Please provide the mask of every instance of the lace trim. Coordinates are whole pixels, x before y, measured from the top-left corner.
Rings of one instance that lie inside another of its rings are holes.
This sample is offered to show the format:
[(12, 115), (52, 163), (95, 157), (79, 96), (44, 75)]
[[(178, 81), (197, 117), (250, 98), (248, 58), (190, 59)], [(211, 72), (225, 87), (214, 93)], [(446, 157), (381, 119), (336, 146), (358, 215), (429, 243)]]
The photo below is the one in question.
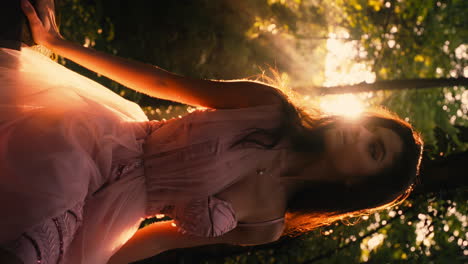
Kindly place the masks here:
[(188, 204), (181, 206), (176, 206), (174, 219), (180, 233), (204, 237), (215, 237), (220, 236), (234, 229), (238, 225), (232, 208), (230, 204), (214, 197), (209, 197), (192, 201)]
[[(23, 234), (23, 237), (27, 239), (33, 246), (35, 250), (37, 258), (37, 262), (35, 262), (39, 264), (42, 263), (42, 254), (38, 244), (33, 238), (26, 234)], [(18, 247), (20, 246), (18, 245), (17, 245)]]
[[(214, 225), (212, 213), (210, 209), (212, 208), (209, 206), (208, 206), (209, 210), (208, 211), (208, 217), (210, 221), (211, 226), (212, 228), (211, 227), (211, 232), (210, 236), (213, 237), (215, 236), (214, 229)], [(208, 197), (208, 205), (210, 205), (211, 203), (211, 197)]]
[(47, 220), (22, 234), (21, 237), (7, 245), (5, 248), (14, 254), (26, 264), (28, 263), (49, 264), (56, 263), (58, 264), (63, 263), (63, 257), (75, 234), (82, 221), (83, 207), (84, 203), (80, 203), (80, 204), (56, 217)]
[[(174, 216), (174, 220), (178, 228), (178, 231), (183, 234), (189, 234), (208, 237), (212, 232), (212, 225), (207, 225), (206, 217), (209, 212), (207, 201), (206, 199), (201, 199), (190, 202), (192, 203), (184, 206), (180, 205), (176, 207), (176, 211)], [(208, 221), (212, 222), (211, 218)]]
[(117, 165), (113, 168), (113, 173), (117, 176), (116, 179), (117, 180), (124, 176), (135, 169), (140, 167), (143, 166), (143, 160), (136, 160), (129, 163), (121, 163)]
[(97, 190), (93, 192), (93, 196), (97, 194), (103, 190), (112, 183), (120, 179), (135, 169), (143, 166), (144, 162), (142, 159), (136, 159), (138, 160), (134, 160), (125, 162), (117, 163), (113, 165), (112, 164), (111, 170), (112, 180), (110, 180), (101, 185)]
[(63, 256), (64, 251), (64, 247), (63, 234), (61, 226), (58, 219), (56, 218), (54, 218), (52, 219), (57, 229), (58, 234), (59, 238), (59, 254), (58, 258), (57, 263), (61, 263), (60, 262)]

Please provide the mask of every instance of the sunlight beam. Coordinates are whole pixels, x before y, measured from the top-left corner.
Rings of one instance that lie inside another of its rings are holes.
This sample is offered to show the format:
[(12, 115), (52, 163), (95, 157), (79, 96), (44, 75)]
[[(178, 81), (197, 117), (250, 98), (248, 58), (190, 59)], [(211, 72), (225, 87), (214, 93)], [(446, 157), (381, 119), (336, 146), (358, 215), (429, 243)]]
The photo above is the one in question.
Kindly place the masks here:
[[(356, 63), (357, 58), (365, 58), (366, 54), (361, 50), (357, 48), (356, 41), (346, 40), (349, 36), (349, 33), (345, 31), (340, 31), (336, 33), (330, 33), (327, 42), (327, 54), (325, 64), (325, 86), (350, 85), (363, 82), (371, 83), (375, 81), (375, 75), (364, 62)], [(362, 96), (351, 94), (343, 94), (341, 95), (333, 95), (325, 96), (320, 99), (320, 106), (326, 114), (335, 115), (340, 115), (349, 118), (354, 119), (359, 117), (366, 107), (362, 100)]]

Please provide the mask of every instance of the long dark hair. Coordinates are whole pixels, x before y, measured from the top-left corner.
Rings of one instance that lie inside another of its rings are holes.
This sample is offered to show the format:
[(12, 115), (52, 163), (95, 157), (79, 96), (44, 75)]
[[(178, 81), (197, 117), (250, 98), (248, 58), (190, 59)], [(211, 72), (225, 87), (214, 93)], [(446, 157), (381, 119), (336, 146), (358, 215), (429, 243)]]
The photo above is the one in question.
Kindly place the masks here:
[[(337, 220), (370, 213), (399, 204), (408, 197), (417, 180), (421, 158), (423, 142), (419, 134), (407, 123), (394, 114), (382, 108), (375, 108), (362, 114), (361, 122), (376, 125), (390, 129), (400, 136), (403, 142), (403, 150), (392, 165), (374, 175), (370, 175), (363, 180), (353, 184), (304, 181), (302, 185), (303, 189), (296, 192), (288, 202), (285, 235), (294, 236), (321, 226), (330, 224)], [(280, 90), (276, 90), (277, 95), (281, 98), (283, 114), (278, 127), (273, 130), (253, 129), (242, 138), (236, 142), (232, 146), (244, 143), (253, 143), (263, 148), (270, 149), (274, 147), (283, 139), (290, 141), (291, 151), (300, 153), (317, 154), (323, 149), (323, 142), (322, 137), (324, 130), (339, 123), (340, 117), (326, 115), (317, 108), (307, 109), (298, 106)]]

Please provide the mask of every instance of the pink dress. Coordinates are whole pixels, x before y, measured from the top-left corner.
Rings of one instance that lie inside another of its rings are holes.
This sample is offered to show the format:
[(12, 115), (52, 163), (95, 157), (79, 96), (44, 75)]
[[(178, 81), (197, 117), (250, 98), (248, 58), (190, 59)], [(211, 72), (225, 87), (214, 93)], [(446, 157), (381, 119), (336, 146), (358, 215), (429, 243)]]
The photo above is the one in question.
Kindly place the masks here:
[[(284, 149), (276, 148), (263, 155), (258, 148), (239, 147), (230, 148), (231, 144), (244, 135), (249, 127), (272, 128), (276, 126), (280, 116), (280, 105), (263, 106), (241, 109), (196, 111), (184, 117), (163, 122), (149, 121), (138, 105), (126, 100), (104, 87), (69, 70), (28, 48), (24, 48), (21, 52), (0, 48), (0, 174), (0, 247), (12, 252), (26, 263), (105, 263), (137, 230), (142, 218), (161, 213), (167, 214), (175, 220), (181, 232), (199, 236), (219, 236), (242, 224), (237, 221), (234, 210), (228, 202), (217, 199), (214, 195), (259, 167), (259, 157), (284, 156)], [(252, 225), (276, 225), (278, 232), (282, 231), (283, 219)]]

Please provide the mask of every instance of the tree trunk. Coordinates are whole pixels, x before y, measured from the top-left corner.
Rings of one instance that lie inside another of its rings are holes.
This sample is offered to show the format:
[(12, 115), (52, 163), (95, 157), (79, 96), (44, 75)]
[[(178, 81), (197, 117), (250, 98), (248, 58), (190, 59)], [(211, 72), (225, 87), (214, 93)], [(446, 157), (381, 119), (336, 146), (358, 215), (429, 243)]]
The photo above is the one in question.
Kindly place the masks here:
[[(401, 80), (396, 80), (378, 81), (372, 84), (362, 83), (354, 85), (349, 85), (329, 87), (293, 87), (293, 90), (304, 94), (311, 93), (315, 95), (342, 94), (347, 93), (370, 92), (372, 91), (387, 90), (420, 89), (455, 86), (468, 86), (468, 78), (461, 77), (459, 78), (423, 79)], [(138, 104), (143, 107), (165, 104), (163, 100), (143, 95)], [(173, 104), (172, 102), (166, 104)]]
[[(466, 188), (468, 185), (468, 175), (466, 166), (468, 163), (468, 151), (457, 153), (446, 156), (437, 157), (436, 159), (431, 159), (427, 157), (423, 158), (420, 175), (421, 183), (417, 185), (414, 194), (417, 195), (423, 193), (438, 192), (442, 192), (459, 188)], [(450, 145), (454, 144), (451, 138), (443, 130), (436, 128), (436, 135), (439, 134), (437, 138), (438, 148), (441, 149), (448, 149)], [(463, 143), (468, 143), (468, 127), (460, 126), (454, 126), (459, 130), (458, 137)]]
[(294, 87), (293, 90), (302, 93), (310, 93), (323, 95), (330, 94), (356, 93), (361, 92), (368, 92), (382, 90), (391, 90), (414, 89), (422, 89), (438, 87), (461, 86), (468, 86), (468, 78), (462, 77), (456, 78), (425, 79), (392, 80), (377, 81), (371, 84), (363, 82), (358, 84), (329, 87)]
[(466, 188), (468, 185), (468, 174), (467, 170), (468, 158), (468, 151), (460, 153), (453, 154), (447, 157), (434, 160), (424, 159), (421, 167), (421, 171), (420, 175), (421, 183), (416, 186), (415, 195), (423, 193), (434, 192), (438, 192), (442, 190), (447, 190), (461, 188)]

